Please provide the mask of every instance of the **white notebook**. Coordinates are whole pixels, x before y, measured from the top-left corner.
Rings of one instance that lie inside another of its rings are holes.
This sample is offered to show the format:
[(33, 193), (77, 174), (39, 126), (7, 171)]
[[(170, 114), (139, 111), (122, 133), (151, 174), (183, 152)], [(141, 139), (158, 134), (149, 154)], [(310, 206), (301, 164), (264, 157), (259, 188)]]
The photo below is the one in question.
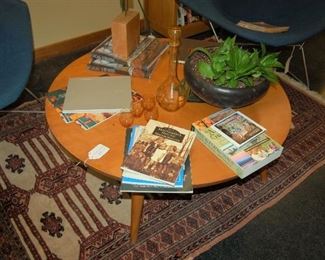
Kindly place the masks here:
[(111, 76), (109, 77), (90, 77), (72, 78), (69, 80), (66, 93), (62, 111), (64, 113), (113, 113), (130, 110), (131, 100), (131, 76)]

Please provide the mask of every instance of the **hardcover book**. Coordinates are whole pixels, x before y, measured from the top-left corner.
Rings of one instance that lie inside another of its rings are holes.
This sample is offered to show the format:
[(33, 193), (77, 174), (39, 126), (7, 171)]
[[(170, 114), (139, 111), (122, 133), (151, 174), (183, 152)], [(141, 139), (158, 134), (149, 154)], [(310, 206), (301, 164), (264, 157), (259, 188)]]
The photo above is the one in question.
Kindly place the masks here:
[(150, 120), (145, 127), (143, 131), (129, 152), (125, 157), (121, 167), (123, 171), (133, 172), (143, 179), (160, 181), (169, 185), (174, 186), (182, 166), (185, 162), (189, 153), (195, 138), (195, 133), (189, 130), (154, 120)]
[[(120, 191), (123, 192), (139, 192), (162, 193), (193, 193), (192, 181), (191, 180), (190, 164), (189, 157), (188, 158), (184, 165), (182, 165), (180, 172), (174, 186), (171, 186), (160, 181), (152, 180), (147, 180), (141, 179), (138, 174), (125, 170), (123, 171), (122, 176)], [(126, 141), (127, 147), (126, 154), (131, 150), (136, 140), (143, 130), (143, 126), (135, 126), (127, 130)]]
[(197, 135), (197, 138), (212, 152), (231, 168), (240, 178), (244, 178), (268, 164), (279, 157), (283, 151), (283, 147), (270, 137), (263, 132), (239, 147), (235, 145), (227, 138), (213, 127), (215, 123), (236, 113), (236, 112), (230, 109), (226, 109), (215, 113), (207, 117), (197, 121), (192, 124), (193, 128)]
[(131, 80), (130, 76), (112, 76), (110, 77), (92, 77), (72, 78), (69, 80), (62, 111), (64, 113), (108, 113), (112, 114), (118, 112), (130, 110), (131, 98)]
[[(52, 91), (47, 93), (47, 97), (49, 101), (57, 111), (65, 122), (68, 123), (75, 122), (80, 125), (83, 129), (88, 130), (107, 120), (108, 119), (117, 114), (118, 113), (62, 113), (62, 109), (65, 97), (66, 89), (65, 87), (64, 89), (60, 89)], [(135, 102), (140, 101), (144, 98), (140, 94), (133, 90), (131, 91), (132, 97), (132, 101)]]

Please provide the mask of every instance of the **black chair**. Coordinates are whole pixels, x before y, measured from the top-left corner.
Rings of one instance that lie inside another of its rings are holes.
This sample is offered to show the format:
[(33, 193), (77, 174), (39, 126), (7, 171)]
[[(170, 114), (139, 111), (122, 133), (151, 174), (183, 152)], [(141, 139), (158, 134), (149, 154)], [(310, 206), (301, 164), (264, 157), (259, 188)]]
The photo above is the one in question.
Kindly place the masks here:
[(0, 69), (0, 109), (6, 107), (17, 100), (20, 95), (25, 88), (31, 72), (33, 60), (33, 42), (31, 26), (30, 16), (27, 4), (25, 2), (18, 0), (0, 0), (0, 58), (1, 62)]
[[(267, 45), (276, 47), (297, 44), (302, 52), (306, 74), (307, 86), (309, 86), (308, 74), (303, 49), (303, 42), (312, 36), (324, 30), (325, 26), (325, 0), (272, 0), (250, 0), (246, 1), (240, 0), (179, 0), (179, 2), (188, 7), (193, 11), (205, 18), (216, 25), (243, 38), (254, 42), (263, 43)], [(243, 28), (237, 25), (239, 21), (252, 22), (262, 22), (279, 27), (286, 26), (290, 27), (287, 31), (278, 33), (270, 33), (257, 31)]]

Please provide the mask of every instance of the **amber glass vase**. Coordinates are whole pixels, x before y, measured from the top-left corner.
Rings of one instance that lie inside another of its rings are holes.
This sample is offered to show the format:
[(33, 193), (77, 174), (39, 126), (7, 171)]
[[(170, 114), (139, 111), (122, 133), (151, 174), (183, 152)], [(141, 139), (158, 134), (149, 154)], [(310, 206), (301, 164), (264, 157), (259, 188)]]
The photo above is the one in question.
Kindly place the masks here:
[(180, 81), (177, 76), (178, 51), (180, 45), (181, 31), (180, 27), (173, 27), (168, 30), (169, 38), (169, 69), (168, 74), (166, 78), (161, 85), (157, 88), (156, 98), (159, 105), (163, 109), (171, 112), (176, 111), (186, 104), (189, 92), (189, 88), (185, 81)]

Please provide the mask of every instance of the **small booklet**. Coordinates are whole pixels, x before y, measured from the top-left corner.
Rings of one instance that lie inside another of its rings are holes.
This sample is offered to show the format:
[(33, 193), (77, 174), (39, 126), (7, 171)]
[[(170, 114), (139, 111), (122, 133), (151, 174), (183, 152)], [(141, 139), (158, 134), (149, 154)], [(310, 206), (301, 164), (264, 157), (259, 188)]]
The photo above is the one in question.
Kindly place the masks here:
[(109, 77), (91, 77), (71, 78), (68, 83), (67, 89), (62, 110), (63, 113), (114, 113), (124, 111), (130, 111), (131, 99), (131, 80), (130, 76), (111, 76)]

